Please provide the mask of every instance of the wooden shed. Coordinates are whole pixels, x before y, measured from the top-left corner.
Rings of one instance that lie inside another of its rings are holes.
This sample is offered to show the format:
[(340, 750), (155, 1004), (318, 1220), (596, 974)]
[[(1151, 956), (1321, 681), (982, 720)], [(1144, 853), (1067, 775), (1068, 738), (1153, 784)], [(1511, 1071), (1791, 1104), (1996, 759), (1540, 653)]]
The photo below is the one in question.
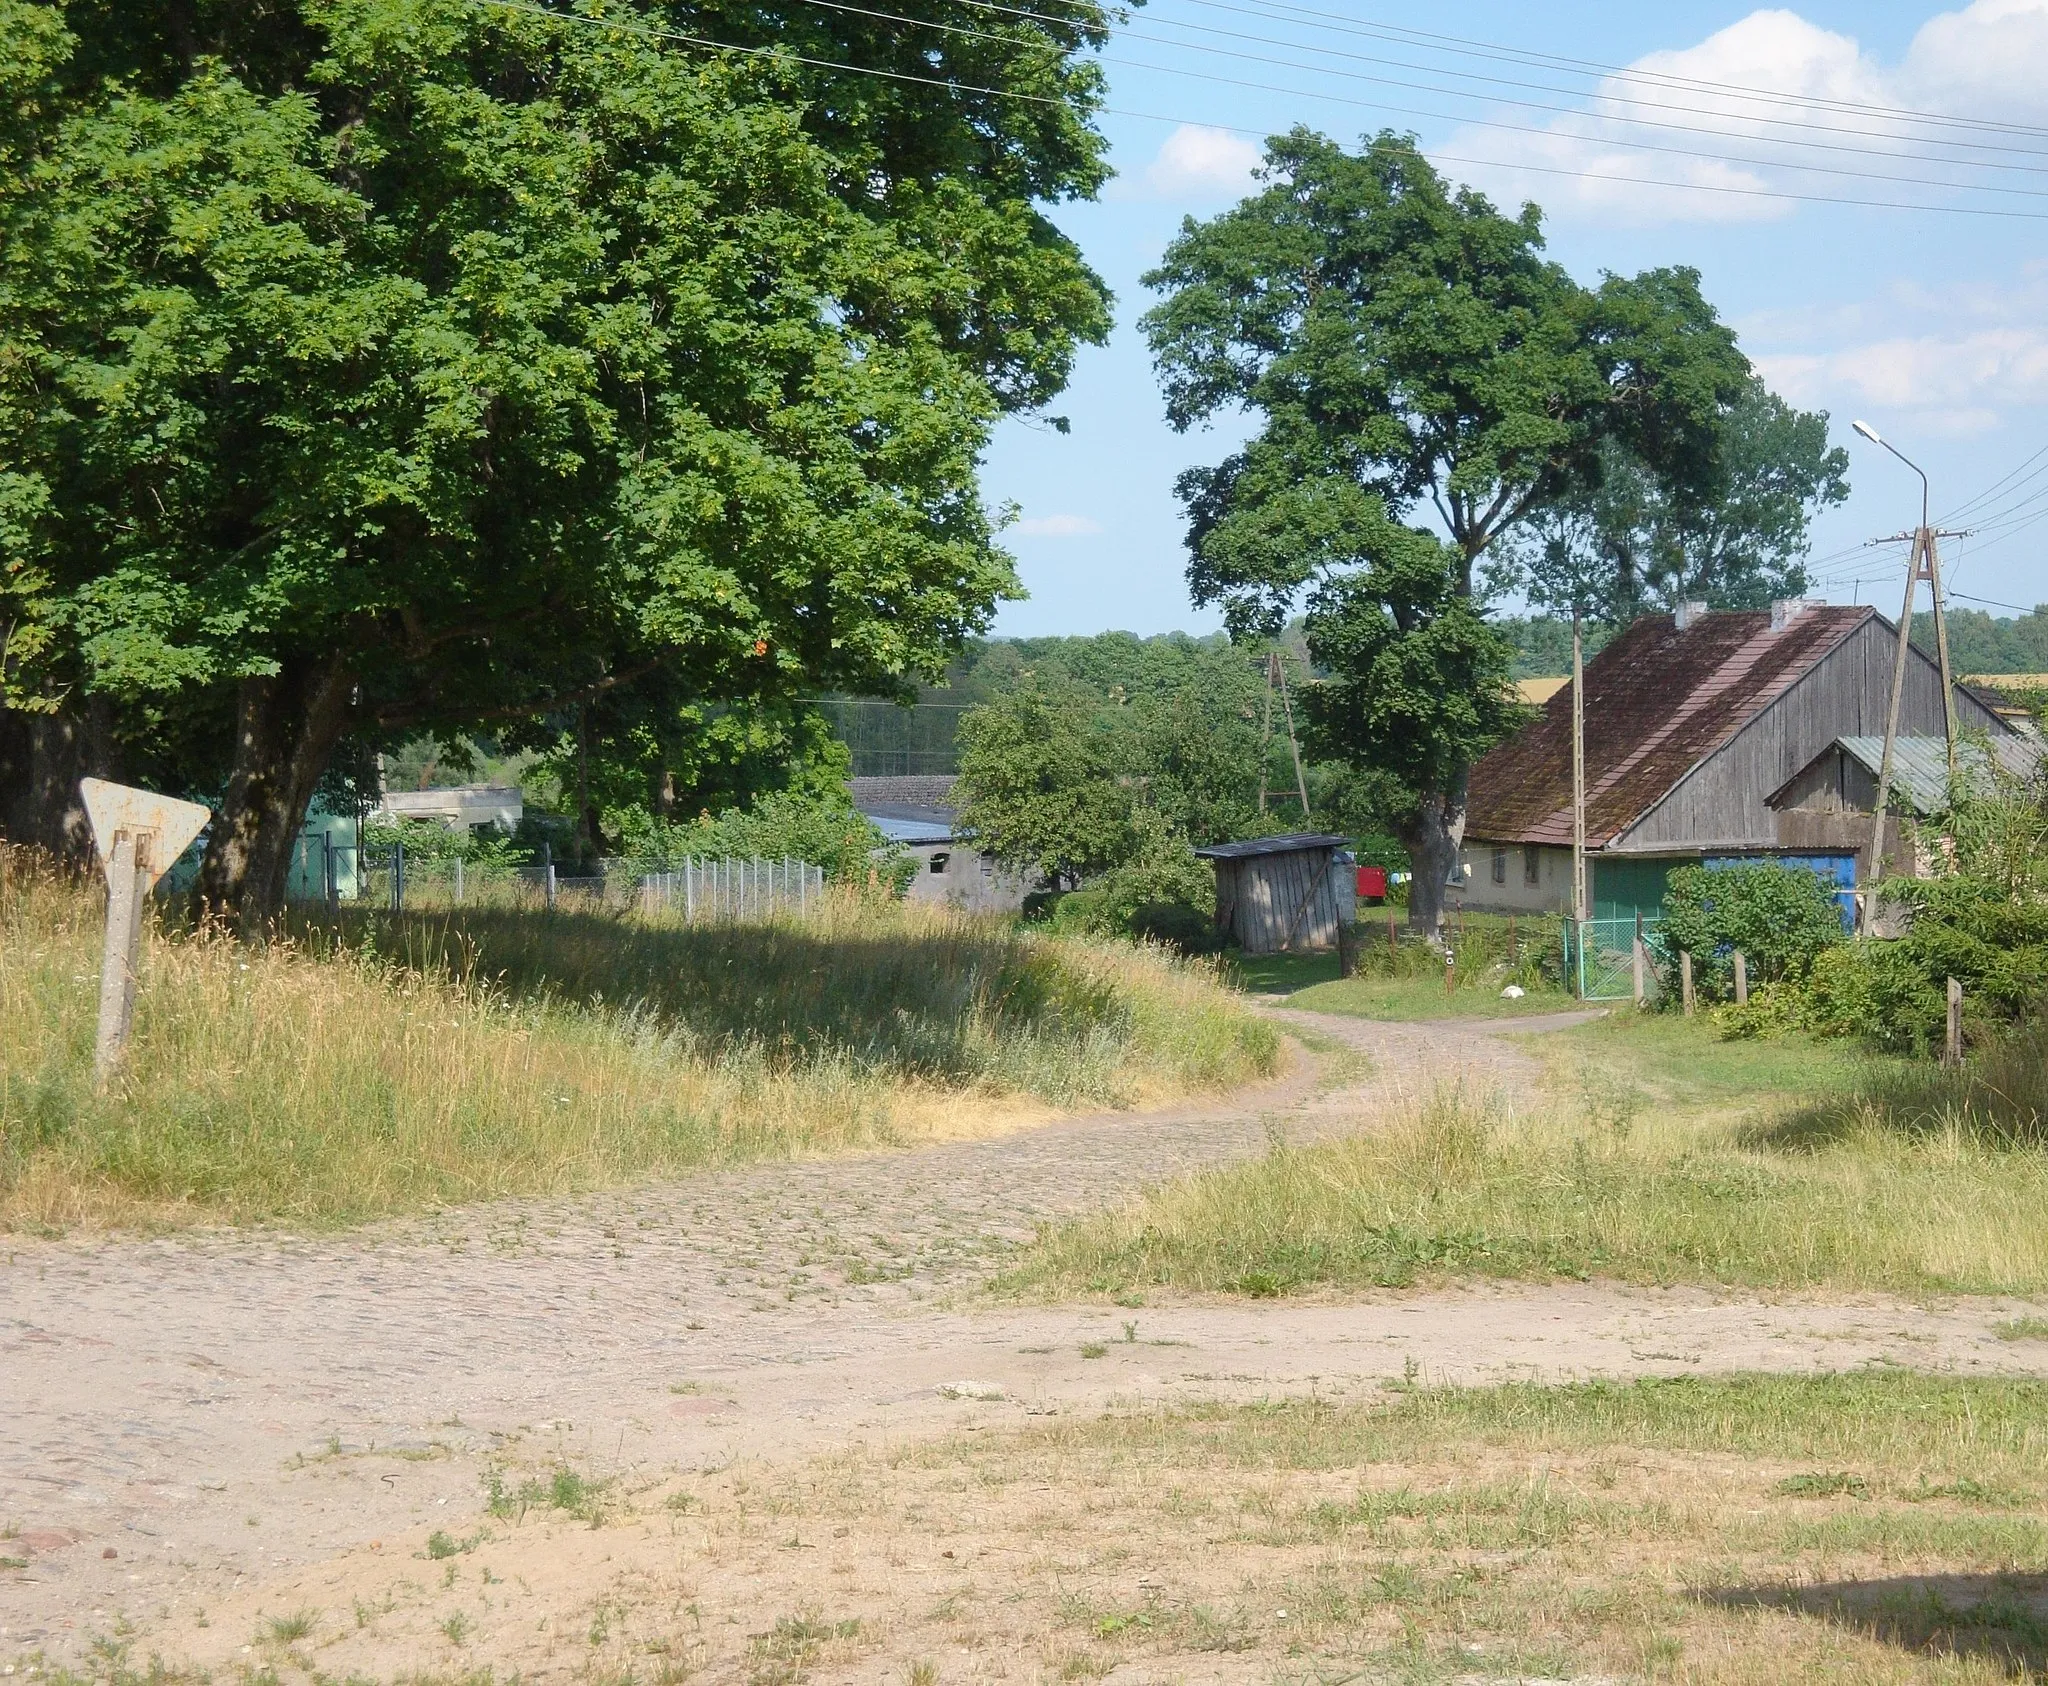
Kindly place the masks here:
[(1335, 948), (1339, 926), (1353, 917), (1354, 887), (1347, 865), (1336, 858), (1349, 844), (1345, 837), (1319, 834), (1291, 834), (1201, 848), (1195, 854), (1211, 862), (1216, 875), (1217, 921), (1247, 955)]

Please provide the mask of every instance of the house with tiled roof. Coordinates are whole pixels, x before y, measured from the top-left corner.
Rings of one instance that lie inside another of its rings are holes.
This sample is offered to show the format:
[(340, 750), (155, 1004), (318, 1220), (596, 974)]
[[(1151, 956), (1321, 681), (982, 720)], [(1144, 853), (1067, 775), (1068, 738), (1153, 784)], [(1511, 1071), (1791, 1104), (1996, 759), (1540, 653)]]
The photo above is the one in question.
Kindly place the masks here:
[[(1585, 668), (1586, 842), (1595, 918), (1657, 912), (1672, 868), (1691, 863), (1774, 858), (1802, 860), (1847, 889), (1868, 879), (1872, 816), (1838, 806), (1831, 819), (1786, 809), (1781, 792), (1834, 743), (1884, 734), (1897, 642), (1897, 625), (1872, 609), (1788, 600), (1765, 611), (1708, 611), (1702, 604), (1638, 620), (1607, 645)], [(1463, 905), (1474, 910), (1553, 913), (1570, 907), (1573, 824), (1571, 687), (1552, 696), (1538, 720), (1482, 757), (1472, 773), (1465, 834)], [(1910, 650), (1898, 730), (1910, 738), (1942, 737), (1944, 714), (1938, 666), (1915, 647)], [(2012, 730), (1986, 702), (1958, 685), (1955, 706), (1961, 729), (2005, 737)], [(1886, 871), (1911, 870), (1910, 851), (1892, 834), (1885, 844)]]

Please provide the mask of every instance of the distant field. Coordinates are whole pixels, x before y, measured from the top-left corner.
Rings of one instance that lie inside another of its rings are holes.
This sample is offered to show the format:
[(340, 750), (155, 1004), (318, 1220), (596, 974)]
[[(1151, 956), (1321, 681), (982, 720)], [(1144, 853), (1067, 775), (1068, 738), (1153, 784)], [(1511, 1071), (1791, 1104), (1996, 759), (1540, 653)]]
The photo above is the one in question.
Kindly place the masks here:
[(851, 898), (802, 923), (684, 928), (602, 915), (483, 909), (397, 918), (358, 912), (258, 950), (218, 936), (150, 935), (130, 1059), (104, 1096), (90, 1080), (104, 897), (13, 854), (0, 863), (0, 1225), (267, 1223), (321, 1226), (469, 1200), (606, 1187), (702, 1165), (977, 1133), (1061, 1111), (1142, 1104), (1238, 1084), (1277, 1069), (1280, 1040), (1203, 966), (1132, 948), (1022, 934), (1004, 925)]

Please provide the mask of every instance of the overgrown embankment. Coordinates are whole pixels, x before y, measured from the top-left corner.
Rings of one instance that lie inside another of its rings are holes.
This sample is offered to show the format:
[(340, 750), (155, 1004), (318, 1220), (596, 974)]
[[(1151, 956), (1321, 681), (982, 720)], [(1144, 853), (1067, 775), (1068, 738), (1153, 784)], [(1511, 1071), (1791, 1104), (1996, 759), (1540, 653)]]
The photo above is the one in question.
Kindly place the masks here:
[(151, 932), (130, 1057), (105, 1095), (90, 1082), (104, 897), (15, 852), (0, 867), (0, 1222), (19, 1224), (253, 1222), (325, 1225), (463, 1201), (598, 1188), (711, 1164), (859, 1148), (994, 1126), (1021, 1111), (1126, 1106), (1244, 1082), (1276, 1070), (1279, 1040), (1200, 967), (1129, 947), (1054, 940), (899, 905), (846, 902), (803, 924), (679, 928), (603, 916), (491, 910), (393, 919), (358, 914), (256, 950), (216, 935)]
[(1723, 1284), (1760, 1288), (2040, 1294), (2048, 1289), (2048, 1157), (2023, 1139), (1972, 1128), (1952, 1114), (1904, 1130), (1882, 1106), (1841, 1097), (1897, 1095), (1921, 1078), (1912, 1068), (1804, 1037), (1735, 1045), (1677, 1017), (1621, 1017), (1532, 1042), (1551, 1068), (1547, 1091), (1520, 1096), (1452, 1087), (1430, 1092), (1399, 1118), (1362, 1120), (1359, 1134), (1188, 1176), (1121, 1210), (1050, 1229), (1007, 1284), (1034, 1293), (1222, 1292), (1260, 1297), (1320, 1288), (1346, 1290), (1465, 1278), (1607, 1277), (1639, 1282)]

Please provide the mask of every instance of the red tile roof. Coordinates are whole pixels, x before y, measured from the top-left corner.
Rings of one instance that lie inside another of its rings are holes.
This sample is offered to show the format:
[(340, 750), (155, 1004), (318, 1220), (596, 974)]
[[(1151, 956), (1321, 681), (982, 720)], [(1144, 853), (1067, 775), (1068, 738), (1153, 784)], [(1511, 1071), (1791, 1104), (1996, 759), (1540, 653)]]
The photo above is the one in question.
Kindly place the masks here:
[[(1690, 770), (1794, 685), (1876, 611), (1868, 607), (1822, 606), (1806, 610), (1774, 634), (1769, 612), (1714, 612), (1680, 632), (1669, 615), (1640, 618), (1604, 648), (1586, 667), (1587, 846), (1602, 847), (1634, 823)], [(1572, 838), (1571, 690), (1568, 684), (1551, 699), (1538, 721), (1485, 755), (1473, 770), (1465, 835), (1476, 840), (1569, 845)]]

